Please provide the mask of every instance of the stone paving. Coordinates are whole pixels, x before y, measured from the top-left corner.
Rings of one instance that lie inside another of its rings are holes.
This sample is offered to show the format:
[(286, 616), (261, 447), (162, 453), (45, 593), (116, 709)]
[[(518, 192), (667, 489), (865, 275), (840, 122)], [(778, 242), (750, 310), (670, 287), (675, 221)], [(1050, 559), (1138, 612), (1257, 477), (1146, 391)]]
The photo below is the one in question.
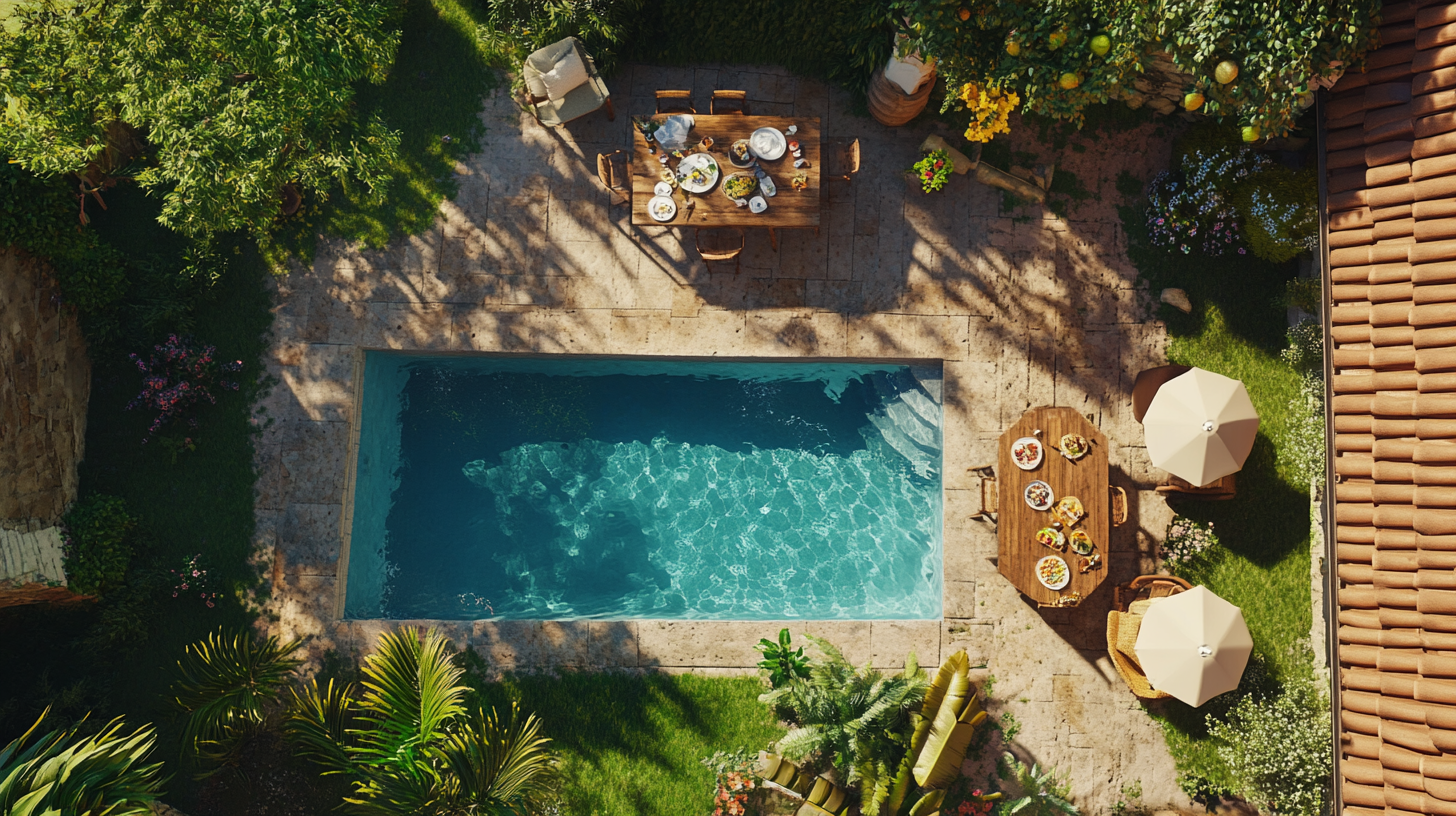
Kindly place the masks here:
[[(1003, 212), (999, 194), (962, 175), (941, 194), (926, 195), (904, 175), (933, 124), (891, 130), (850, 112), (847, 94), (781, 71), (719, 67), (668, 69), (637, 66), (612, 79), (618, 118), (594, 114), (560, 130), (543, 130), (501, 91), (486, 102), (484, 148), (457, 167), (461, 192), (442, 206), (434, 229), (375, 252), (323, 241), (313, 266), (279, 277), (269, 371), (279, 382), (262, 404), (273, 421), (259, 438), (258, 548), (272, 576), (273, 632), (309, 638), (309, 649), (369, 650), (379, 632), (399, 621), (338, 621), (335, 602), (359, 349), (367, 348), (510, 352), (757, 357), (939, 359), (945, 377), (945, 620), (911, 622), (798, 622), (786, 625), (830, 637), (854, 660), (895, 668), (912, 648), (926, 666), (963, 647), (996, 678), (995, 696), (1022, 727), (1015, 746), (1022, 755), (1069, 772), (1084, 813), (1107, 810), (1124, 784), (1140, 779), (1148, 804), (1184, 804), (1160, 730), (1114, 674), (1105, 651), (1105, 620), (1114, 584), (1151, 570), (1150, 545), (1172, 514), (1151, 489), (1155, 481), (1127, 397), (1136, 372), (1164, 361), (1165, 336), (1125, 255), (1113, 180), (1124, 170), (1144, 180), (1168, 163), (1168, 143), (1152, 126), (1102, 139), (1077, 138), (1073, 149), (1039, 157), (1073, 173), (1092, 194), (1063, 220), (1035, 207)], [(780, 232), (780, 250), (772, 250), (765, 231), (750, 231), (741, 269), (700, 261), (686, 229), (632, 227), (628, 206), (613, 206), (595, 176), (596, 153), (629, 147), (629, 115), (653, 111), (653, 89), (692, 87), (701, 111), (714, 87), (747, 89), (752, 113), (820, 118), (826, 136), (860, 139), (865, 164), (853, 183), (834, 183), (821, 230)], [(1130, 523), (1116, 530), (1110, 546), (1110, 580), (1077, 610), (1037, 610), (997, 573), (995, 528), (972, 518), (981, 503), (977, 467), (994, 462), (997, 436), (1028, 407), (1071, 405), (1109, 436), (1112, 481), (1133, 496)], [(753, 671), (755, 642), (781, 624), (683, 621), (444, 623), (456, 643), (478, 649), (496, 669), (600, 668), (735, 673)]]

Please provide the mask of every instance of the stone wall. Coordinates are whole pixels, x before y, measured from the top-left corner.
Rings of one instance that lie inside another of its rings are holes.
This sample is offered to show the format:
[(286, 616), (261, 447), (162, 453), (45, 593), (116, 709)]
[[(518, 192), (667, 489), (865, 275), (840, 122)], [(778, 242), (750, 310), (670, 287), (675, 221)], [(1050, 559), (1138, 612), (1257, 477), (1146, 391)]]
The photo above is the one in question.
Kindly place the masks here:
[(91, 369), (75, 314), (60, 305), (59, 288), (41, 262), (12, 248), (0, 249), (0, 527), (32, 532), (54, 525), (77, 494), (78, 466), (83, 454)]

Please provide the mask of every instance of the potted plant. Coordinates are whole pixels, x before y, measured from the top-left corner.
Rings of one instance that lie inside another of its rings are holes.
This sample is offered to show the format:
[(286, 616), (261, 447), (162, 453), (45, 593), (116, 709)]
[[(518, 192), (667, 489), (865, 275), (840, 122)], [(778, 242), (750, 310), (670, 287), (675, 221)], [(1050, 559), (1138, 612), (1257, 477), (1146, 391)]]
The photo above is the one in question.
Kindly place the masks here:
[(929, 153), (921, 160), (914, 165), (912, 171), (926, 193), (941, 190), (954, 170), (954, 163), (946, 150), (934, 150)]

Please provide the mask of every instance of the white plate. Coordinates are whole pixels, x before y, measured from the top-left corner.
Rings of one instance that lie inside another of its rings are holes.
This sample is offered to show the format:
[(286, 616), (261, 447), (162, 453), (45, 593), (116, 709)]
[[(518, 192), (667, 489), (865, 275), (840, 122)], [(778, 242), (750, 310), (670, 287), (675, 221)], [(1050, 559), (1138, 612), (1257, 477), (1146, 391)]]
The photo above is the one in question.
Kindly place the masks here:
[(673, 189), (671, 185), (665, 181), (663, 182), (658, 182), (654, 188), (654, 194), (657, 196), (670, 196)]
[[(1070, 569), (1065, 560), (1055, 555), (1049, 555), (1038, 560), (1034, 569), (1038, 581), (1044, 586), (1054, 591), (1064, 589), (1070, 581), (1071, 575)], [(1062, 577), (1060, 581), (1054, 582), (1049, 582), (1043, 579), (1041, 573), (1041, 568), (1044, 562), (1060, 562), (1062, 569)]]
[[(1036, 480), (1027, 485), (1023, 492), (1023, 497), (1027, 504), (1034, 509), (1042, 511), (1048, 510), (1055, 504), (1055, 496), (1050, 486), (1045, 482), (1040, 480)], [(1034, 502), (1030, 494), (1032, 490), (1035, 486), (1040, 486), (1045, 488), (1048, 495), (1044, 503), (1041, 504)]]
[(755, 155), (762, 159), (772, 161), (783, 157), (787, 149), (787, 141), (783, 133), (772, 127), (763, 127), (754, 131), (750, 138), (750, 148)]
[(754, 196), (749, 199), (749, 208), (754, 213), (763, 213), (768, 207), (767, 203), (763, 196)]
[(656, 196), (649, 201), (648, 208), (650, 216), (655, 220), (661, 222), (671, 221), (676, 216), (677, 206), (672, 198), (664, 196)]
[(776, 186), (771, 177), (766, 175), (760, 179), (760, 188), (763, 194), (768, 197), (772, 197), (776, 195)]
[[(691, 193), (704, 193), (712, 189), (721, 176), (721, 169), (717, 162), (711, 155), (703, 153), (694, 153), (686, 156), (678, 163), (677, 173), (681, 187)], [(702, 184), (694, 183), (689, 177), (694, 169), (701, 169), (707, 178)]]
[[(1040, 439), (1033, 437), (1023, 437), (1015, 440), (1011, 445), (1012, 462), (1019, 468), (1023, 470), (1034, 470), (1042, 463), (1045, 452), (1045, 446)], [(1035, 443), (1037, 454), (1034, 460), (1028, 464), (1024, 464), (1016, 458), (1015, 453), (1017, 446), (1026, 444), (1029, 443)]]

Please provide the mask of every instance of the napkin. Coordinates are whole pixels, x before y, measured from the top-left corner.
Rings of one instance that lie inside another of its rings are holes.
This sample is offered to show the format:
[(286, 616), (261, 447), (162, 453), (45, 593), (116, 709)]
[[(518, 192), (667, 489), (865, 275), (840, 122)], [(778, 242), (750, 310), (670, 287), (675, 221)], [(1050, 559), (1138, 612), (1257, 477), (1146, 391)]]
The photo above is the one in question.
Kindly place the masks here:
[(682, 150), (687, 148), (689, 132), (695, 123), (692, 115), (675, 115), (667, 118), (653, 134), (654, 140), (666, 150)]

